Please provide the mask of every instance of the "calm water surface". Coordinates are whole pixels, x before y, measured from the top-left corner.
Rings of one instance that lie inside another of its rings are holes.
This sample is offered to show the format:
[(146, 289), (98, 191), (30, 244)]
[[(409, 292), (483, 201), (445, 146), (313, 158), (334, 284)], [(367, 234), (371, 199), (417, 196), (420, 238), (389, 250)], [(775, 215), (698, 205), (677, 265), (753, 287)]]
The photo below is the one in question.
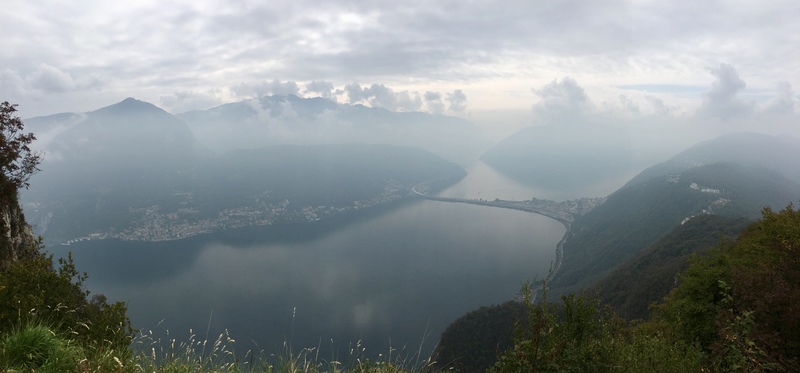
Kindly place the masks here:
[[(410, 354), (421, 349), (423, 355), (428, 355), (448, 324), (466, 312), (482, 306), (501, 303), (511, 299), (524, 281), (544, 276), (554, 256), (555, 246), (565, 231), (560, 223), (542, 216), (513, 210), (421, 200), (415, 200), (379, 211), (316, 223), (241, 229), (175, 241), (150, 243), (103, 240), (54, 249), (70, 249), (80, 270), (89, 272), (88, 289), (128, 303), (129, 314), (135, 327), (158, 334), (169, 330), (171, 337), (187, 341), (190, 328), (202, 339), (208, 330), (211, 339), (227, 328), (240, 351), (257, 348), (276, 353), (287, 341), (296, 348), (320, 346), (329, 355), (333, 344), (342, 355), (350, 345), (360, 341), (368, 357), (387, 352), (390, 346)], [(476, 198), (527, 199), (540, 192), (504, 180), (479, 163), (468, 177), (442, 195)]]

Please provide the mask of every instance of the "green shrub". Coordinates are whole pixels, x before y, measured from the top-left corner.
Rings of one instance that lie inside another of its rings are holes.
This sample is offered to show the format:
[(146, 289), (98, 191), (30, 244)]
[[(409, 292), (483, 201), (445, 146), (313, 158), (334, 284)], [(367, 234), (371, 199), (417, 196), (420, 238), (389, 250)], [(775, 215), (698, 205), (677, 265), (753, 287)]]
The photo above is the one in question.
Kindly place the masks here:
[[(608, 307), (601, 307), (597, 295), (585, 294), (562, 296), (563, 305), (559, 307), (546, 303), (546, 288), (544, 300), (537, 304), (530, 304), (530, 296), (525, 296), (527, 318), (517, 325), (514, 348), (504, 353), (490, 372), (506, 372), (668, 372), (700, 371), (704, 354), (695, 345), (672, 341), (646, 329), (632, 326), (612, 313)], [(529, 294), (530, 290), (526, 287), (524, 291)]]
[(720, 371), (800, 371), (800, 306), (797, 301), (800, 296), (800, 213), (790, 205), (777, 213), (768, 208), (762, 211), (763, 218), (749, 226), (735, 242), (718, 247), (706, 256), (694, 258), (686, 271), (679, 276), (679, 284), (655, 309), (656, 322), (665, 326), (664, 330), (685, 343), (698, 343), (709, 356), (710, 365)]
[(12, 331), (4, 336), (0, 342), (0, 365), (5, 371), (68, 372), (78, 371), (78, 367), (83, 359), (81, 348), (62, 336), (55, 333), (53, 329), (43, 324), (33, 323)]
[(90, 293), (83, 289), (83, 282), (86, 278), (86, 274), (79, 274), (70, 257), (58, 260), (58, 267), (54, 268), (53, 257), (37, 251), (36, 255), (11, 262), (0, 273), (0, 334), (9, 332), (15, 326), (37, 321), (44, 320), (53, 325), (57, 332), (67, 334), (84, 346), (96, 345), (119, 350), (127, 349), (134, 331), (126, 314), (127, 309), (124, 303), (108, 304), (104, 296), (95, 296), (89, 299)]

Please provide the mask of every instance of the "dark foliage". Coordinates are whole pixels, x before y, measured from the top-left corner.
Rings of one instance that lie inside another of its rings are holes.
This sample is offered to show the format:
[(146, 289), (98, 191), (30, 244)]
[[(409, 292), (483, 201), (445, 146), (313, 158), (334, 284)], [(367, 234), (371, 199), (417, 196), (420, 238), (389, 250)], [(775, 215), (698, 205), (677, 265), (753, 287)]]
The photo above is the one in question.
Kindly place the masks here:
[[(649, 321), (628, 323), (609, 308), (603, 307), (599, 298), (588, 294), (562, 296), (563, 305), (559, 306), (544, 301), (534, 304), (522, 302), (524, 309), (515, 329), (513, 347), (502, 354), (492, 370), (498, 372), (572, 371), (577, 372), (646, 372), (657, 371), (770, 372), (799, 370), (800, 342), (800, 253), (800, 212), (791, 205), (777, 213), (769, 208), (762, 209), (762, 219), (742, 229), (746, 219), (709, 216), (693, 218), (683, 227), (674, 231), (630, 264), (622, 266), (638, 276), (611, 294), (626, 307), (641, 307), (630, 298), (652, 295), (651, 285), (659, 292), (672, 285), (654, 283), (650, 280), (676, 276), (665, 273), (647, 273), (649, 268), (664, 266), (670, 274), (680, 266), (677, 262), (689, 256), (687, 269), (677, 276), (677, 286), (654, 309), (654, 314)], [(472, 330), (465, 321), (476, 317), (483, 325), (490, 322), (477, 317), (489, 315), (476, 312), (459, 321), (461, 334), (452, 333), (446, 345), (460, 345), (464, 352), (481, 345), (479, 341), (452, 343), (454, 335), (465, 339), (480, 337), (463, 331)], [(742, 232), (736, 240), (725, 240), (710, 249), (704, 250), (721, 236), (732, 236)], [(626, 290), (633, 293), (628, 299)]]
[(119, 350), (126, 350), (134, 333), (126, 314), (127, 306), (121, 302), (109, 304), (103, 295), (90, 296), (90, 292), (83, 289), (83, 283), (87, 276), (78, 272), (70, 257), (59, 260), (55, 268), (52, 255), (38, 253), (34, 256), (20, 259), (9, 264), (0, 274), (0, 333), (6, 333), (29, 322), (39, 320), (52, 324), (61, 332), (71, 336), (85, 345), (109, 346)]
[(649, 305), (662, 299), (676, 284), (676, 276), (688, 267), (690, 256), (695, 253), (701, 254), (706, 250), (717, 245), (720, 240), (733, 240), (751, 221), (745, 218), (705, 215), (696, 217), (681, 225), (644, 251), (621, 266), (605, 278), (598, 282), (595, 287), (598, 291), (602, 302), (612, 307), (618, 314), (627, 319), (648, 319), (650, 315)]
[(800, 354), (800, 306), (797, 301), (800, 297), (800, 212), (791, 205), (777, 213), (768, 208), (764, 209), (762, 219), (748, 227), (734, 243), (722, 245), (704, 257), (695, 257), (687, 270), (679, 278), (680, 283), (656, 310), (656, 314), (676, 337), (686, 341), (698, 342), (712, 356), (714, 364), (724, 371), (796, 371), (800, 368), (797, 358)]
[(16, 107), (5, 100), (0, 106), (0, 168), (2, 175), (0, 182), (2, 196), (12, 195), (16, 198), (16, 190), (22, 187), (27, 187), (30, 176), (38, 170), (38, 166), (42, 159), (41, 153), (33, 152), (28, 145), (35, 139), (34, 133), (23, 133), (23, 121), (15, 115)]
[(466, 314), (450, 324), (442, 334), (440, 341), (431, 359), (436, 362), (435, 369), (440, 370), (447, 370), (453, 368), (457, 371), (465, 373), (476, 372), (484, 372), (496, 362), (501, 354), (513, 346), (513, 333), (514, 327), (524, 313), (524, 306), (521, 302), (511, 301), (504, 304), (481, 308)]
[[(694, 346), (679, 342), (673, 342), (630, 325), (614, 314), (606, 307), (602, 307), (596, 295), (584, 293), (562, 296), (562, 302), (558, 305), (543, 301), (532, 305), (526, 295), (524, 317), (516, 326), (513, 348), (504, 353), (490, 372), (652, 372), (677, 372), (700, 371), (700, 353)], [(546, 299), (546, 287), (543, 294)]]
[(687, 216), (699, 212), (714, 200), (712, 196), (690, 189), (688, 181), (680, 184), (672, 183), (665, 179), (658, 179), (619, 191), (609, 196), (606, 202), (579, 219), (572, 225), (572, 232), (564, 246), (564, 259), (561, 270), (553, 282), (553, 287), (564, 287), (573, 290), (589, 286), (609, 273), (616, 266), (633, 257), (680, 224), (681, 220)]

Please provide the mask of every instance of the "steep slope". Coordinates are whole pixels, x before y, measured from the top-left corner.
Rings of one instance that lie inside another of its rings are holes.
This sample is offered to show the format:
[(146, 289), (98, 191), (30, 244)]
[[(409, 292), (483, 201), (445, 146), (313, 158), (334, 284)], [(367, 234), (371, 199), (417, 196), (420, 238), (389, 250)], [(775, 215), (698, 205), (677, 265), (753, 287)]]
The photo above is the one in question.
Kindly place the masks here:
[(648, 307), (651, 303), (661, 300), (676, 285), (676, 275), (688, 267), (688, 258), (697, 253), (703, 253), (707, 249), (716, 245), (722, 240), (732, 241), (753, 221), (742, 217), (729, 217), (714, 215), (703, 215), (694, 218), (679, 226), (637, 255), (624, 263), (596, 284), (595, 288), (599, 294), (602, 302), (609, 305), (622, 316), (629, 319), (647, 319), (650, 314)]
[(16, 198), (10, 199), (4, 197), (0, 199), (0, 272), (10, 263), (24, 257), (33, 255), (38, 249), (34, 235), (30, 225), (28, 225)]
[(785, 178), (773, 171), (757, 166), (743, 166), (731, 163), (716, 163), (689, 169), (678, 175), (651, 178), (647, 181), (625, 187), (610, 195), (605, 203), (575, 221), (572, 226), (572, 232), (564, 246), (564, 255), (561, 269), (551, 285), (566, 291), (572, 291), (592, 285), (622, 263), (644, 250), (690, 217), (709, 213), (730, 216), (757, 217), (764, 206), (783, 206), (800, 198), (800, 185)]

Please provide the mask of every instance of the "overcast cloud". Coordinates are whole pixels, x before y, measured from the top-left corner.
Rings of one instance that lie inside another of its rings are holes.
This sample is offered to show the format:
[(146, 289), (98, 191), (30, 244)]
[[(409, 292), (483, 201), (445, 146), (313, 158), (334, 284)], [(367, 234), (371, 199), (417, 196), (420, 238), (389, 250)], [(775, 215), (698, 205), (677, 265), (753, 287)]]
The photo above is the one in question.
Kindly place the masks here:
[(602, 113), (634, 117), (668, 116), (704, 118), (718, 123), (768, 115), (790, 123), (797, 113), (797, 95), (792, 89), (800, 84), (800, 5), (796, 0), (720, 2), (707, 0), (691, 2), (637, 1), (564, 1), (508, 2), (418, 1), (388, 2), (336, 1), (191, 1), (104, 2), (11, 1), (0, 15), (4, 31), (0, 46), (0, 99), (18, 104), (23, 117), (92, 110), (131, 97), (152, 102), (175, 114), (263, 95), (286, 94), (324, 98), (400, 111), (422, 111), (467, 117), (485, 110), (529, 110), (531, 125), (544, 119)]

